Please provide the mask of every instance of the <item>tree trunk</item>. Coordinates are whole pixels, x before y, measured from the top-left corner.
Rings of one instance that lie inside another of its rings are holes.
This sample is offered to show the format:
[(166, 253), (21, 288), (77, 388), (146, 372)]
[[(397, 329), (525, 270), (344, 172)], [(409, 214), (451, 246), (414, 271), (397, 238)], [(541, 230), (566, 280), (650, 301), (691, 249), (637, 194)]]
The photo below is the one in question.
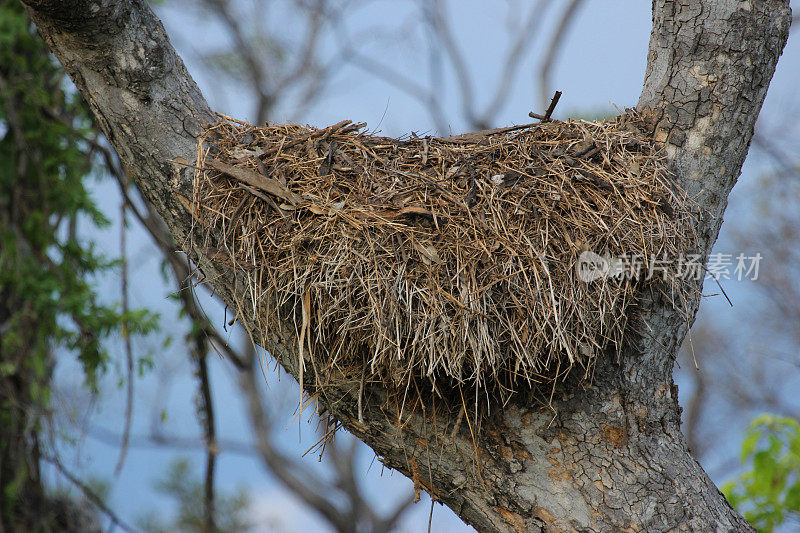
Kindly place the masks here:
[[(44, 522), (43, 517), (48, 514), (47, 498), (39, 475), (39, 450), (35, 429), (39, 422), (39, 412), (42, 402), (33, 396), (47, 387), (47, 377), (38, 375), (25, 360), (25, 355), (36, 357), (37, 340), (29, 338), (31, 333), (38, 333), (39, 329), (29, 323), (33, 317), (20, 317), (19, 309), (24, 309), (23, 295), (0, 291), (0, 362), (4, 366), (0, 370), (0, 426), (3, 430), (0, 443), (0, 531), (16, 531), (18, 527), (36, 532)], [(13, 340), (8, 338), (10, 332), (5, 329), (13, 323), (15, 328)], [(0, 231), (5, 229), (1, 221)]]
[[(620, 360), (599, 360), (590, 389), (560, 389), (553, 399), (555, 413), (519, 402), (495, 413), (474, 441), (468, 422), (424, 412), (408, 415), (401, 424), (389, 421), (380, 408), (386, 393), (376, 385), (367, 385), (361, 419), (358, 414), (359, 383), (327, 391), (321, 401), (346, 427), (375, 450), (385, 465), (400, 470), (480, 531), (749, 530), (749, 525), (734, 511), (689, 452), (680, 430), (680, 410), (671, 376), (675, 355), (689, 325), (668, 303), (654, 295), (645, 295), (638, 316), (632, 322)], [(696, 198), (704, 213), (697, 228), (706, 254), (717, 237), (728, 193), (739, 174), (770, 79), (787, 37), (790, 17), (787, 0), (719, 0), (715, 2), (656, 0), (653, 5), (653, 27), (644, 89), (638, 107), (652, 122), (657, 139), (664, 142), (680, 185)], [(168, 40), (161, 25), (144, 1), (25, 0), (41, 32), (96, 114), (98, 122), (145, 195), (164, 218), (178, 243), (190, 243), (192, 219), (177, 197), (191, 198), (190, 177), (169, 162), (177, 157), (195, 160), (195, 142), (203, 126), (215, 118)], [(199, 249), (187, 249), (223, 300), (234, 309), (238, 290), (230, 272), (206, 260)], [(294, 331), (269, 331), (266, 346), (291, 374), (297, 376)], [(313, 391), (315, 377), (306, 370), (305, 387)], [(693, 317), (698, 302), (690, 303)]]

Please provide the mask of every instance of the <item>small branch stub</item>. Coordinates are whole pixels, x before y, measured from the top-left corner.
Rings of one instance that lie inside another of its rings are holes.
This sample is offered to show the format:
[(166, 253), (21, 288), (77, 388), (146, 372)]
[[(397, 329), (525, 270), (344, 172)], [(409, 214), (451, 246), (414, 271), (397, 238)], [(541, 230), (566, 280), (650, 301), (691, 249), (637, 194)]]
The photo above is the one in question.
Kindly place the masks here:
[(559, 91), (555, 91), (554, 95), (544, 115), (539, 114), (534, 112), (530, 112), (529, 115), (532, 118), (538, 119), (544, 122), (548, 122), (552, 121), (551, 115), (554, 111), (557, 104), (563, 92)]

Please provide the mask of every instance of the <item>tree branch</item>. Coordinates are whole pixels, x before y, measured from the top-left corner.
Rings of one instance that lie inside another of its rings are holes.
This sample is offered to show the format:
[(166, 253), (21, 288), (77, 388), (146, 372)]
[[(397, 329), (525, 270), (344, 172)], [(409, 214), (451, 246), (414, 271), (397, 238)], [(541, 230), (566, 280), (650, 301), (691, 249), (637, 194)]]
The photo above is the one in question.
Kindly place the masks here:
[[(678, 348), (697, 304), (674, 311), (658, 294), (644, 295), (636, 325), (628, 333), (619, 361), (609, 357), (598, 362), (590, 389), (560, 385), (551, 405), (557, 414), (541, 411), (523, 397), (495, 410), (478, 435), (454, 421), (456, 413), (407, 412), (402, 419), (380, 408), (388, 403), (386, 390), (367, 382), (361, 395), (359, 380), (321, 390), (320, 402), (348, 429), (372, 447), (386, 466), (397, 468), (479, 530), (498, 531), (561, 529), (568, 530), (742, 530), (747, 528), (692, 457), (680, 432), (680, 415), (670, 371)], [(169, 162), (178, 156), (194, 161), (197, 136), (213, 116), (144, 0), (119, 0), (115, 2), (28, 0), (34, 20), (97, 116), (98, 122), (146, 197), (168, 224), (171, 234), (213, 283), (218, 295), (235, 310), (249, 299), (237, 287), (233, 273), (206, 260), (192, 240), (193, 221), (177, 196), (191, 197), (191, 180)], [(726, 197), (740, 171), (763, 98), (789, 30), (788, 1), (745, 2), (726, 0), (716, 2), (656, 0), (647, 75), (639, 107), (652, 121), (657, 140), (664, 143), (678, 181), (697, 201), (702, 211), (698, 228), (701, 248), (707, 252), (717, 235)], [(292, 375), (298, 376), (295, 331), (289, 326), (260, 331), (253, 317), (242, 316), (246, 325)], [(467, 72), (448, 27), (449, 49), (463, 86)], [(316, 391), (316, 377), (310, 368), (304, 374), (304, 390)], [(341, 512), (329, 506), (331, 521), (341, 520)], [(470, 88), (462, 87), (465, 103), (471, 101)]]
[(569, 31), (570, 26), (576, 17), (578, 11), (585, 0), (571, 0), (563, 12), (555, 32), (552, 36), (539, 71), (540, 95), (542, 106), (546, 105), (550, 94), (552, 90), (551, 83), (551, 75), (554, 64), (558, 54), (561, 50), (565, 38)]
[(48, 455), (41, 455), (42, 460), (50, 463), (72, 484), (79, 489), (84, 496), (88, 500), (98, 509), (110, 519), (112, 524), (118, 527), (127, 533), (134, 533), (135, 530), (124, 521), (110, 508), (105, 503), (102, 498), (98, 495), (88, 486), (84, 483), (74, 474), (64, 467), (60, 460), (57, 457)]

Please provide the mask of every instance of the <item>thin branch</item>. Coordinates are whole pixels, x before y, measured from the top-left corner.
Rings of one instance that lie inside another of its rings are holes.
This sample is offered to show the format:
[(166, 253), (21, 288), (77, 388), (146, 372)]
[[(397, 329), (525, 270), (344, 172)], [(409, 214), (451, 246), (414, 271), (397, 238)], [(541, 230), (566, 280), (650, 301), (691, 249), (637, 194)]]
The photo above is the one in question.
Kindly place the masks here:
[(584, 0), (572, 0), (563, 13), (556, 30), (552, 37), (546, 53), (545, 58), (540, 69), (539, 82), (540, 80), (540, 95), (543, 105), (547, 102), (546, 98), (550, 91), (551, 83), (550, 79), (555, 60), (562, 47), (563, 42), (573, 21), (578, 10), (584, 2)]
[[(143, 214), (130, 196), (124, 171), (117, 162), (116, 155), (108, 147), (96, 140), (84, 136), (84, 140), (90, 143), (103, 156), (106, 167), (117, 182), (126, 207), (147, 231), (170, 265), (177, 280), (181, 280), (190, 277), (192, 270), (186, 258), (176, 253), (176, 246), (164, 222), (149, 204), (144, 204), (148, 214)], [(240, 355), (230, 347), (227, 341), (209, 321), (190, 292), (180, 290), (181, 299), (187, 313), (213, 343), (216, 348), (222, 350), (227, 357), (239, 368), (244, 368), (244, 364)]]
[(237, 18), (229, 9), (229, 2), (225, 0), (203, 0), (205, 5), (221, 20), (234, 43), (235, 49), (246, 64), (251, 80), (251, 86), (257, 94), (256, 122), (260, 124), (265, 121), (274, 104), (274, 98), (266, 91), (267, 83), (267, 76), (263, 64), (258, 58), (258, 53), (252, 46), (250, 41), (245, 37), (245, 33)]
[[(124, 349), (126, 361), (126, 375), (127, 379), (126, 390), (125, 424), (123, 434), (123, 439), (118, 460), (113, 475), (118, 476), (124, 464), (127, 453), (132, 421), (132, 417), (134, 398), (134, 366), (132, 350), (131, 333), (124, 324), (122, 332), (124, 343)], [(127, 209), (128, 203), (123, 199), (121, 207), (120, 244), (121, 266), (121, 288), (122, 310), (124, 315), (129, 312), (128, 269), (127, 246)], [(124, 182), (121, 186), (127, 188), (127, 178), (123, 176)]]
[(215, 515), (214, 473), (218, 450), (216, 441), (215, 418), (209, 378), (205, 341), (198, 336), (195, 340), (197, 361), (199, 373), (200, 384), (201, 402), (205, 432), (206, 452), (206, 471), (204, 485), (204, 509), (205, 527), (207, 531), (213, 533), (217, 531)]
[(537, 34), (537, 29), (544, 17), (545, 11), (550, 4), (550, 0), (539, 0), (531, 9), (527, 19), (506, 57), (503, 70), (499, 78), (499, 83), (495, 91), (494, 97), (481, 116), (481, 121), (485, 124), (489, 124), (508, 102), (510, 90), (515, 84), (516, 77), (524, 57)]
[(350, 41), (346, 28), (337, 21), (335, 21), (336, 28), (335, 35), (339, 41), (342, 55), (344, 61), (358, 68), (408, 95), (421, 104), (431, 117), (439, 133), (445, 135), (448, 129), (448, 124), (443, 110), (434, 92), (426, 88), (409, 77), (386, 65), (356, 51)]
[(117, 515), (111, 508), (107, 506), (99, 495), (98, 495), (75, 475), (65, 468), (61, 462), (56, 457), (45, 454), (41, 454), (41, 459), (55, 466), (60, 473), (83, 493), (86, 498), (111, 520), (112, 524), (129, 533), (134, 533), (135, 529), (130, 526)]
[(380, 521), (373, 509), (365, 499), (356, 480), (354, 462), (358, 443), (353, 439), (346, 448), (335, 441), (328, 449), (329, 458), (336, 472), (336, 485), (348, 499), (350, 507), (351, 520), (356, 523), (365, 519), (371, 524), (375, 524)]
[(431, 4), (431, 12), (433, 16), (433, 21), (437, 36), (446, 54), (449, 58), (455, 75), (461, 96), (462, 112), (469, 123), (476, 129), (484, 129), (488, 126), (482, 124), (474, 112), (474, 98), (469, 70), (459, 48), (453, 33), (448, 23), (449, 16), (447, 12), (446, 0), (429, 0)]
[(273, 94), (280, 94), (285, 92), (287, 88), (305, 76), (313, 68), (313, 64), (325, 19), (326, 13), (326, 0), (316, 0), (313, 4), (308, 6), (305, 11), (310, 14), (310, 18), (303, 42), (303, 48), (296, 65), (293, 70), (276, 84)]
[[(183, 256), (175, 253), (175, 244), (164, 223), (148, 203), (146, 207), (148, 211), (146, 216), (137, 210), (133, 211), (139, 220), (151, 236), (154, 242), (161, 250), (172, 270), (177, 281), (191, 278), (192, 269), (187, 259)], [(177, 293), (180, 297), (185, 311), (192, 320), (213, 343), (215, 348), (224, 352), (224, 356), (228, 359), (239, 369), (244, 369), (246, 365), (243, 361), (242, 356), (231, 347), (223, 335), (214, 327), (198, 304), (195, 297), (190, 290), (179, 289)], [(129, 206), (136, 207), (128, 196), (126, 200)], [(127, 196), (127, 192), (122, 193)]]
[(538, 119), (542, 122), (549, 122), (553, 120), (551, 116), (554, 111), (556, 106), (560, 99), (562, 95), (562, 91), (555, 91), (555, 92), (544, 114), (544, 115), (539, 114), (534, 112), (530, 112), (529, 115), (532, 118)]
[(790, 157), (773, 142), (757, 130), (754, 134), (752, 140), (753, 145), (764, 153), (769, 157), (789, 176), (797, 175), (800, 170), (797, 165), (792, 163)]
[(330, 486), (298, 463), (280, 453), (274, 446), (270, 436), (271, 432), (268, 415), (263, 406), (258, 387), (259, 381), (255, 369), (257, 365), (254, 347), (248, 350), (248, 369), (239, 373), (239, 387), (245, 398), (251, 424), (262, 461), (277, 479), (308, 505), (322, 515), (335, 527), (340, 530), (347, 529), (350, 521), (326, 495), (335, 493)]
[[(410, 506), (416, 502), (416, 495), (412, 492), (406, 499), (402, 500), (388, 516), (382, 521), (380, 529), (387, 532), (395, 530), (399, 521), (408, 510)], [(432, 504), (434, 503), (432, 499)]]
[[(131, 435), (129, 446), (134, 449), (172, 448), (184, 451), (188, 449), (199, 450), (204, 450), (208, 447), (206, 441), (195, 438), (161, 434), (155, 432), (149, 435)], [(259, 458), (259, 453), (256, 447), (252, 444), (236, 440), (221, 439), (216, 441), (218, 455), (225, 453), (239, 456)], [(87, 433), (89, 437), (110, 446), (120, 446), (122, 436), (101, 426), (92, 426)]]

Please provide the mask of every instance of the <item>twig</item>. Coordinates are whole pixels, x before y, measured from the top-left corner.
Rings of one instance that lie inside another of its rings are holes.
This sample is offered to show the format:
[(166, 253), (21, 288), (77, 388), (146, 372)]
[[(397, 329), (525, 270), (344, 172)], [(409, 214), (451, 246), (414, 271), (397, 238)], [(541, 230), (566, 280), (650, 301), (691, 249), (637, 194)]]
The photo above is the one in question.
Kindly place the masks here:
[(335, 496), (335, 490), (330, 484), (320, 479), (301, 463), (291, 459), (280, 452), (273, 443), (271, 426), (268, 414), (263, 406), (254, 369), (254, 350), (251, 346), (248, 350), (250, 354), (247, 361), (246, 369), (240, 373), (238, 381), (240, 389), (246, 400), (249, 418), (256, 440), (256, 445), (262, 461), (278, 480), (299, 498), (322, 515), (336, 527), (346, 530), (353, 522), (341, 511), (328, 495)]
[(488, 129), (471, 132), (442, 138), (438, 139), (442, 142), (453, 143), (461, 143), (470, 144), (477, 143), (489, 136), (499, 134), (507, 133), (530, 128), (537, 124), (523, 124), (521, 125)]
[(435, 502), (433, 498), (431, 498), (431, 506), (429, 515), (428, 520), (428, 530), (427, 528), (428, 533), (431, 533), (432, 529), (432, 517), (433, 519), (434, 506)]
[[(215, 516), (215, 506), (214, 477), (217, 449), (214, 412), (209, 379), (206, 353), (202, 353), (197, 361), (198, 365), (200, 382), (200, 389), (202, 400), (202, 409), (205, 414), (205, 436), (207, 460), (204, 487), (204, 517), (207, 530), (212, 533), (217, 531)], [(205, 348), (205, 342), (199, 343), (198, 350)]]
[(550, 103), (544, 115), (542, 115), (532, 112), (529, 113), (529, 116), (540, 120), (543, 122), (548, 122), (552, 121), (551, 116), (562, 94), (562, 91), (555, 91)]
[(65, 468), (57, 458), (46, 454), (42, 454), (41, 459), (55, 466), (58, 471), (83, 493), (86, 498), (110, 519), (112, 523), (128, 533), (133, 533), (136, 531), (125, 522), (109, 507), (103, 502), (102, 498), (98, 495), (75, 475)]
[[(129, 209), (150, 235), (155, 245), (159, 247), (172, 268), (177, 281), (190, 277), (192, 269), (187, 259), (173, 252), (176, 247), (162, 220), (154, 213), (150, 204), (146, 205), (148, 212), (146, 216), (137, 208), (124, 185), (124, 180), (121, 172), (117, 172), (112, 165), (113, 160), (108, 160), (112, 157), (110, 152), (104, 151), (107, 156), (106, 164), (112, 169), (112, 174), (117, 180), (122, 195)], [(215, 347), (221, 349), (234, 364), (240, 370), (246, 367), (240, 354), (231, 348), (225, 338), (210, 322), (190, 292), (178, 289), (177, 293), (181, 296), (184, 308), (195, 324), (199, 324), (202, 330), (210, 339)]]
[(717, 277), (712, 273), (704, 266), (703, 265), (703, 269), (710, 275), (717, 285), (728, 302), (731, 307), (733, 307), (733, 304), (731, 300), (720, 283)]
[(516, 79), (524, 58), (529, 51), (532, 43), (539, 34), (538, 27), (545, 18), (546, 11), (551, 2), (539, 1), (530, 9), (527, 20), (518, 33), (516, 40), (509, 50), (506, 56), (502, 73), (498, 77), (498, 84), (491, 102), (481, 115), (481, 121), (488, 124), (494, 119), (506, 104), (510, 101), (509, 94), (512, 88), (516, 86)]
[[(125, 324), (123, 324), (124, 352), (125, 350), (127, 380), (126, 393), (125, 422), (121, 447), (119, 457), (114, 470), (114, 476), (118, 476), (124, 464), (127, 454), (132, 422), (132, 415), (134, 396), (134, 368), (131, 339), (131, 333)], [(123, 314), (127, 314), (129, 310), (128, 271), (127, 244), (126, 240), (127, 234), (127, 210), (128, 202), (123, 198), (121, 209), (120, 244), (121, 254), (121, 290), (122, 308)], [(127, 176), (123, 174), (120, 186), (127, 189)]]
[(474, 125), (480, 124), (480, 119), (474, 114), (474, 94), (469, 69), (460, 50), (453, 32), (448, 23), (448, 18), (446, 3), (439, 0), (431, 0), (431, 12), (440, 44), (449, 58), (453, 71), (455, 75), (461, 96), (462, 112), (469, 122)]
[(540, 86), (540, 97), (544, 99), (550, 88), (550, 75), (558, 53), (579, 8), (583, 4), (584, 0), (572, 0), (563, 13), (560, 20), (557, 28), (551, 40), (541, 67), (539, 76)]
[[(314, 130), (308, 133), (299, 136), (277, 147), (272, 148), (264, 152), (263, 156), (266, 157), (273, 155), (283, 149), (289, 148), (315, 137), (329, 135), (350, 125), (353, 122), (349, 120), (344, 120), (340, 122), (322, 129)], [(355, 124), (352, 126), (357, 129), (366, 125), (365, 123), (361, 123)]]

